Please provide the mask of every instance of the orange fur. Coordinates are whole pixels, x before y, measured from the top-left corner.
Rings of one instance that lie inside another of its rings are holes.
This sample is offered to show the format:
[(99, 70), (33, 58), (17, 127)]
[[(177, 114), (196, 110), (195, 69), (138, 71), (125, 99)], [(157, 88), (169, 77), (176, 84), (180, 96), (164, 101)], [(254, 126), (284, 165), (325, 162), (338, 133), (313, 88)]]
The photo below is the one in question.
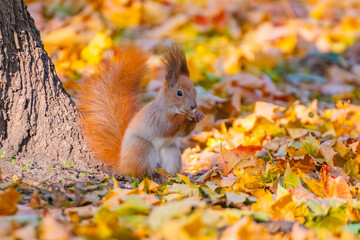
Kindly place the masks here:
[(82, 90), (79, 97), (80, 101), (79, 107), (83, 115), (82, 121), (84, 129), (90, 143), (91, 147), (99, 159), (112, 165), (118, 165), (120, 155), (122, 139), (128, 124), (134, 116), (140, 109), (141, 105), (139, 93), (141, 81), (147, 70), (146, 63), (148, 59), (148, 55), (133, 46), (128, 46), (115, 53), (114, 58), (105, 62), (101, 65), (97, 74), (94, 77), (88, 78), (82, 86)]

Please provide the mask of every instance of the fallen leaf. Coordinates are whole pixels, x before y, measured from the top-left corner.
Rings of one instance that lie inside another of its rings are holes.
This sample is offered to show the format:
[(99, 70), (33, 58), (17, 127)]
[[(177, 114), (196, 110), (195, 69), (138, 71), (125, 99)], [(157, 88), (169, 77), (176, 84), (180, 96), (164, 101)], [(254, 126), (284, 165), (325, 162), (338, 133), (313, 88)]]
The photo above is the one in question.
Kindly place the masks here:
[(11, 188), (4, 191), (0, 191), (0, 216), (12, 215), (13, 214), (17, 211), (17, 207), (16, 206), (20, 199), (20, 195), (15, 189)]
[(266, 228), (262, 227), (261, 225), (254, 222), (252, 220), (250, 217), (243, 217), (243, 218), (224, 230), (220, 237), (220, 240), (246, 239), (263, 240), (270, 240), (271, 236)]
[(222, 178), (220, 182), (220, 185), (223, 187), (230, 187), (239, 179), (233, 174), (229, 174), (229, 175)]
[(286, 128), (287, 133), (289, 134), (290, 138), (295, 140), (307, 135), (309, 132), (309, 130), (301, 128)]
[(190, 197), (178, 201), (170, 202), (160, 206), (156, 206), (152, 211), (149, 216), (148, 221), (150, 228), (154, 231), (161, 229), (164, 224), (172, 219), (176, 219), (182, 216), (189, 214), (195, 208), (204, 208), (206, 204), (198, 198), (194, 197)]
[(335, 178), (331, 177), (326, 170), (327, 169), (323, 166), (321, 170), (321, 181), (323, 185), (323, 190), (326, 196), (331, 197), (336, 197), (350, 199), (352, 198), (349, 187), (346, 181), (340, 176), (339, 176)]
[(284, 187), (287, 189), (291, 187), (294, 188), (298, 185), (301, 185), (301, 181), (299, 177), (293, 172), (288, 164), (284, 174)]
[(321, 144), (319, 147), (320, 152), (323, 156), (327, 164), (330, 168), (333, 168), (334, 166), (333, 159), (336, 154), (337, 154), (332, 147), (327, 144)]
[(317, 198), (315, 194), (308, 191), (301, 185), (297, 185), (294, 190), (292, 195), (294, 200), (296, 201), (305, 202), (308, 200), (312, 199), (316, 199)]
[[(38, 239), (36, 234), (36, 230), (35, 226), (28, 225), (26, 226), (16, 230), (13, 234), (16, 239), (36, 240), (37, 239)], [(0, 235), (1, 237), (1, 233)]]
[(271, 122), (273, 122), (273, 118), (274, 120), (276, 110), (280, 111), (284, 111), (285, 109), (285, 108), (275, 105), (274, 104), (260, 101), (258, 101), (255, 103), (255, 107), (254, 112), (258, 118), (261, 117), (263, 117), (267, 119)]
[(30, 202), (29, 206), (35, 209), (38, 208), (44, 207), (47, 203), (47, 202), (42, 199), (39, 195), (39, 192), (37, 191), (35, 191), (30, 201)]
[(245, 202), (246, 198), (246, 196), (238, 194), (232, 192), (228, 192), (224, 195), (226, 195), (226, 199), (229, 205), (231, 203), (236, 205), (237, 204)]
[(70, 229), (65, 225), (61, 223), (52, 216), (52, 214), (48, 212), (43, 219), (40, 226), (40, 239), (43, 240), (56, 240), (69, 239), (71, 238)]
[(165, 170), (161, 168), (156, 168), (155, 171), (156, 173), (160, 174), (160, 175), (165, 177), (168, 178), (173, 178), (174, 176), (169, 173)]
[(279, 168), (285, 170), (288, 163), (292, 170), (293, 171), (297, 171), (298, 169), (302, 171), (300, 172), (307, 173), (314, 170), (315, 170), (314, 159), (308, 154), (304, 155), (306, 156), (289, 158), (287, 157), (279, 159), (277, 166)]
[(248, 159), (252, 157), (256, 154), (256, 152), (261, 150), (264, 147), (260, 146), (252, 146), (254, 145), (244, 146), (240, 145), (234, 149), (228, 150), (222, 152), (221, 157), (219, 157), (218, 165), (223, 169), (223, 173), (226, 177), (230, 171), (232, 171), (235, 166), (238, 168), (242, 168), (250, 166), (255, 166), (255, 161), (245, 161)]
[(214, 166), (213, 168), (209, 170), (205, 173), (198, 179), (196, 183), (205, 183), (207, 181), (215, 180), (219, 180), (223, 179), (222, 169), (220, 167)]

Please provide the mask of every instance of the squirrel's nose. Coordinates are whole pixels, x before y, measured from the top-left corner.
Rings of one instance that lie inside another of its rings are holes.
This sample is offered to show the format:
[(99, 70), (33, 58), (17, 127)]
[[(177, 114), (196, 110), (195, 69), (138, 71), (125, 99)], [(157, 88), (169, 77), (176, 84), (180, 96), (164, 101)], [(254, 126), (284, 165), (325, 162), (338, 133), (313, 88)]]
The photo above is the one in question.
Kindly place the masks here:
[(196, 103), (192, 105), (191, 108), (193, 111), (197, 106), (197, 104)]

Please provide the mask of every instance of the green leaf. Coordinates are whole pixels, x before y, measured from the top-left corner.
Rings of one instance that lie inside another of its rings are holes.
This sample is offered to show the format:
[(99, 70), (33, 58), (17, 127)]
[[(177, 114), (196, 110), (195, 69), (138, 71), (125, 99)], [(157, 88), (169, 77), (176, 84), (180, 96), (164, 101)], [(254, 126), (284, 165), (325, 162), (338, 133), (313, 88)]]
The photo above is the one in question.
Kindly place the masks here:
[(301, 184), (301, 182), (300, 177), (295, 174), (291, 169), (288, 162), (288, 164), (284, 174), (284, 186), (287, 190), (288, 189), (291, 187), (295, 188), (296, 186)]
[(330, 208), (327, 214), (323, 216), (317, 216), (315, 217), (311, 220), (306, 223), (306, 226), (310, 227), (323, 228), (327, 229), (331, 231), (347, 224), (348, 217), (343, 209), (339, 208), (338, 209), (334, 208)]
[(312, 136), (308, 136), (303, 140), (301, 140), (301, 146), (306, 152), (307, 153), (313, 156), (318, 149), (319, 144), (320, 146), (320, 141), (316, 139), (316, 138)]
[(161, 228), (166, 222), (172, 219), (176, 219), (184, 217), (191, 213), (195, 208), (199, 208), (204, 209), (207, 204), (203, 201), (192, 197), (190, 198), (186, 198), (182, 200), (171, 202), (161, 206), (156, 207), (151, 213), (148, 218), (148, 222), (151, 229), (155, 231)]
[(296, 150), (300, 150), (302, 148), (300, 143), (296, 141), (292, 142), (289, 146), (293, 146)]
[(129, 196), (123, 204), (121, 204), (117, 209), (116, 207), (116, 212), (121, 215), (125, 215), (144, 214), (148, 214), (150, 211), (150, 206), (143, 201), (138, 195), (129, 195)]

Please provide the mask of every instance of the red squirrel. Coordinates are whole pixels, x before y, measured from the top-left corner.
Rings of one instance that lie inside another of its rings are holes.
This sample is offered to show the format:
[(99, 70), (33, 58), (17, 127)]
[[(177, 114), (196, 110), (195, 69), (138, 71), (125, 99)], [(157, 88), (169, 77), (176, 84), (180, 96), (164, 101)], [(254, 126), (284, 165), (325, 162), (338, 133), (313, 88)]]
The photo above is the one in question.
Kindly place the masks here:
[(204, 115), (199, 111), (195, 110), (197, 106), (196, 100), (197, 92), (193, 83), (190, 79), (185, 54), (181, 47), (175, 45), (167, 47), (161, 59), (166, 68), (166, 75), (164, 83), (156, 98), (151, 102), (141, 108), (141, 101), (139, 93), (142, 79), (147, 71), (147, 65), (148, 55), (134, 46), (125, 47), (115, 55), (112, 61), (104, 62), (95, 76), (86, 80), (79, 97), (80, 102), (79, 107), (82, 113), (82, 125), (91, 147), (99, 159), (118, 168), (119, 172), (131, 176), (140, 177), (145, 175), (150, 177), (155, 176), (155, 168), (162, 168), (173, 175), (179, 172), (182, 166), (181, 155), (176, 139), (187, 136), (195, 127), (196, 123), (203, 119)]

